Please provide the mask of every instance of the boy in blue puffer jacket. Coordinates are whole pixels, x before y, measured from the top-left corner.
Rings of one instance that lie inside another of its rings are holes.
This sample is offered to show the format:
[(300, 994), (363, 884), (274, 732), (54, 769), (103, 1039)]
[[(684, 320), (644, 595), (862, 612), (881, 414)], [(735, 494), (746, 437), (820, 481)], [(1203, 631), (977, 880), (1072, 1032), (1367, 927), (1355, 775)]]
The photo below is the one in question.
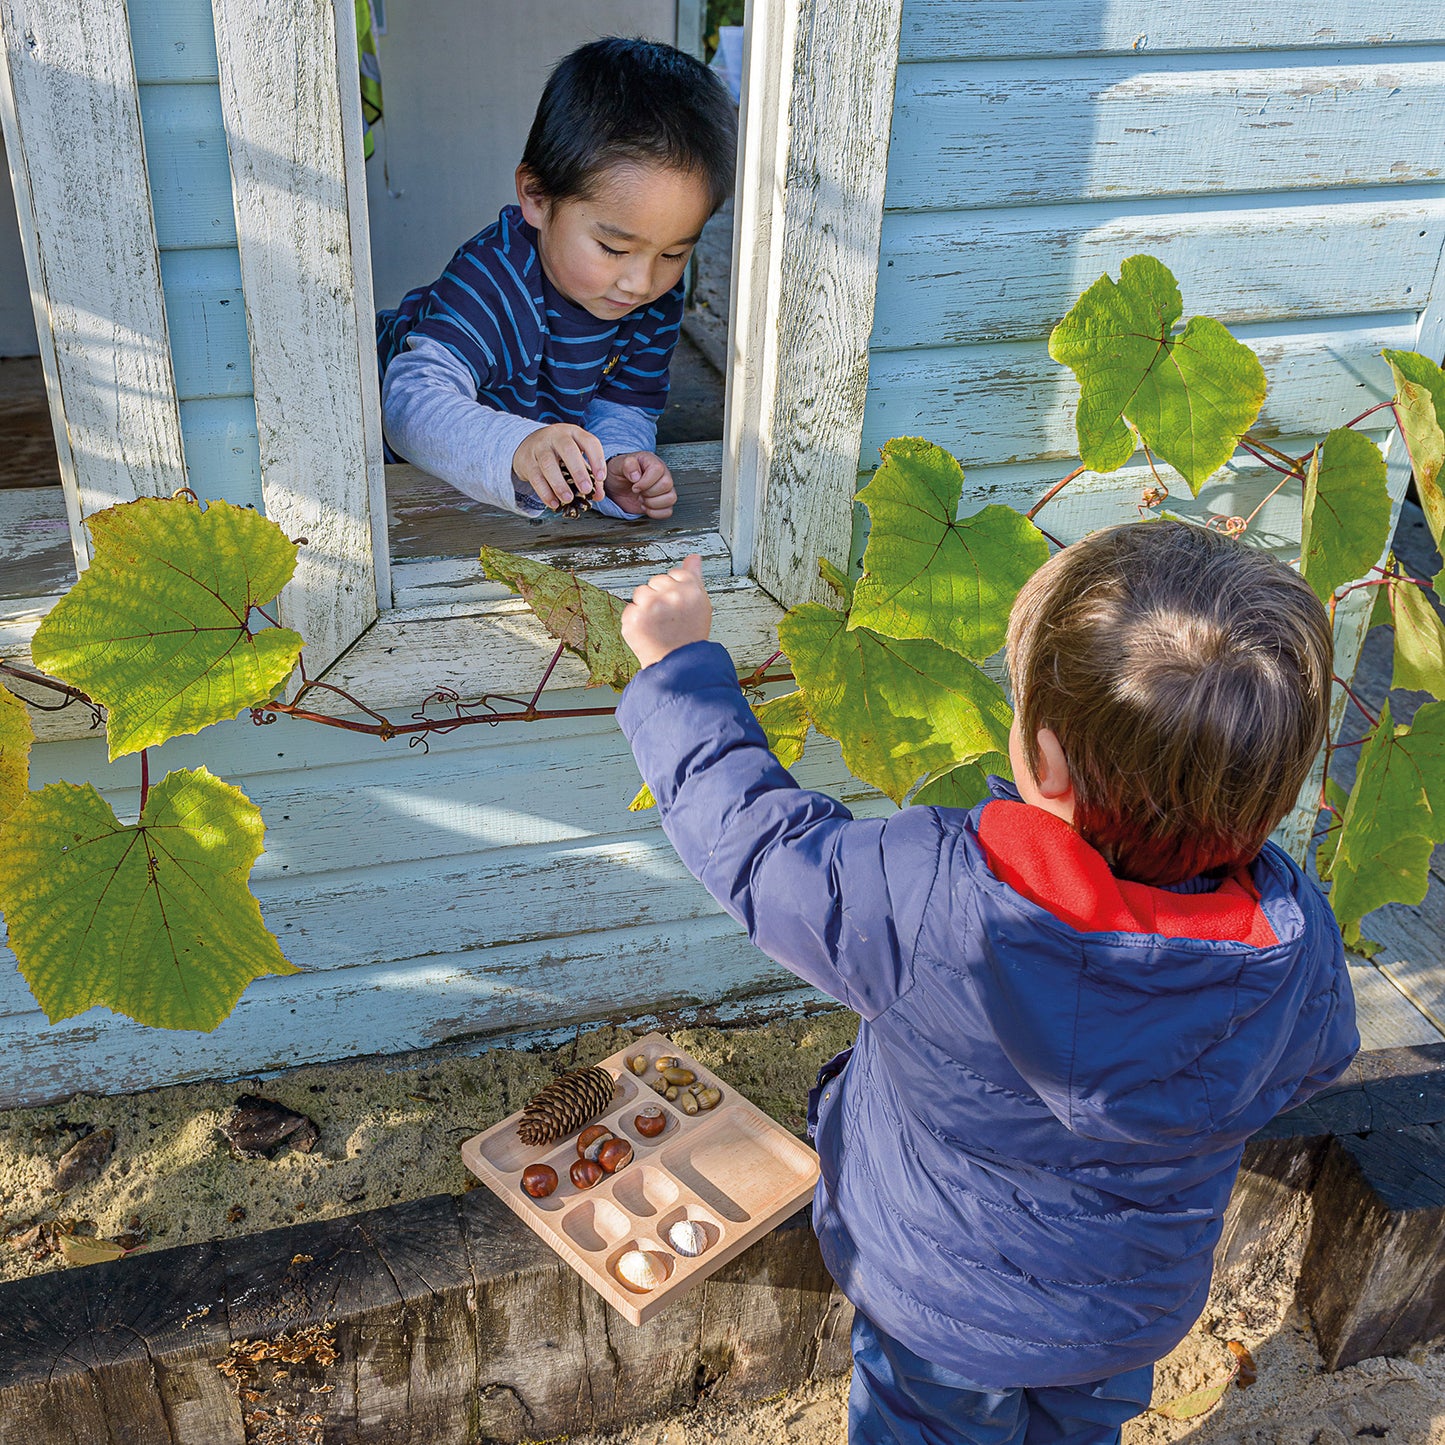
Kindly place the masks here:
[(1103, 1445), (1149, 1403), (1153, 1365), (1183, 1337), (1204, 1306), (1223, 1215), (1248, 1136), (1340, 1075), (1359, 1045), (1340, 935), (1321, 893), (1267, 836), (1294, 803), (1325, 735), (1332, 670), (1330, 622), (1307, 584), (1279, 561), (1213, 532), (1169, 521), (1104, 530), (1058, 553), (1029, 581), (1012, 609), (1007, 650), (1017, 715), (1009, 744), (1016, 786), (992, 780), (993, 797), (971, 812), (914, 806), (883, 820), (856, 820), (832, 798), (801, 790), (771, 755), (723, 649), (707, 641), (711, 611), (696, 559), (636, 590), (621, 627), (642, 664), (617, 712), (680, 857), (766, 954), (862, 1015), (857, 1044), (818, 1100), (816, 1140), (822, 1167), (813, 1216), (826, 1265), (856, 1309), (850, 1419), (852, 1444)]

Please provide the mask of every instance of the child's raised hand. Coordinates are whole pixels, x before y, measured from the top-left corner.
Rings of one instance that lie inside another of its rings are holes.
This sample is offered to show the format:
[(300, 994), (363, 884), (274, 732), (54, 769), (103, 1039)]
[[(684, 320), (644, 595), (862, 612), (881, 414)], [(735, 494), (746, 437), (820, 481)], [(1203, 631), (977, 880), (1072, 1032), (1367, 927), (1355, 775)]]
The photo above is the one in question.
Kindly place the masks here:
[[(579, 425), (560, 423), (545, 426), (529, 434), (515, 450), (512, 460), (512, 471), (528, 484), (549, 509), (555, 510), (573, 500), (574, 494), (581, 497), (601, 496), (608, 469), (602, 446), (597, 438)], [(571, 486), (561, 472), (564, 467), (572, 479)]]
[(702, 580), (701, 559), (697, 553), (685, 558), (681, 566), (654, 577), (634, 591), (632, 602), (625, 608), (620, 623), (622, 635), (644, 668), (660, 660), (676, 649), (709, 637), (712, 607)]
[(651, 519), (664, 519), (671, 515), (677, 499), (672, 474), (657, 454), (649, 450), (615, 455), (607, 460), (605, 493), (624, 510), (631, 513), (644, 513)]

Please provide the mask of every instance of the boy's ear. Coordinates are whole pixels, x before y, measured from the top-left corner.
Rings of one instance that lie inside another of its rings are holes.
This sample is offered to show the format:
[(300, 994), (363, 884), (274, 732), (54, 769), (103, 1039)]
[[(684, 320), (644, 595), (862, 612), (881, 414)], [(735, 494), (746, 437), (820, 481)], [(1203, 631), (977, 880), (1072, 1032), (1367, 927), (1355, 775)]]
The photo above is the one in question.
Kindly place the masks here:
[(1065, 755), (1058, 737), (1051, 729), (1042, 728), (1037, 733), (1038, 756), (1034, 779), (1036, 787), (1043, 798), (1062, 803), (1072, 803), (1073, 787)]
[(550, 212), (550, 202), (537, 185), (536, 179), (524, 165), (518, 165), (515, 174), (516, 192), (524, 220), (535, 229), (546, 223)]

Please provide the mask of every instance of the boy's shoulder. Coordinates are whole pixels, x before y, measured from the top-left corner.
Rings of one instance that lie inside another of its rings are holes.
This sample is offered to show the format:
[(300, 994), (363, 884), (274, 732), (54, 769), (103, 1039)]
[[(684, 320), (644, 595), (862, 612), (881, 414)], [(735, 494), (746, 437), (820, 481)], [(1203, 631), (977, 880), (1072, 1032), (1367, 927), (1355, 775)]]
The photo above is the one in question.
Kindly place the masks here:
[(512, 288), (521, 288), (540, 300), (541, 272), (535, 233), (522, 217), (520, 206), (510, 205), (503, 208), (497, 220), (463, 243), (457, 249), (442, 276), (475, 283), (478, 271), (496, 283), (506, 283)]

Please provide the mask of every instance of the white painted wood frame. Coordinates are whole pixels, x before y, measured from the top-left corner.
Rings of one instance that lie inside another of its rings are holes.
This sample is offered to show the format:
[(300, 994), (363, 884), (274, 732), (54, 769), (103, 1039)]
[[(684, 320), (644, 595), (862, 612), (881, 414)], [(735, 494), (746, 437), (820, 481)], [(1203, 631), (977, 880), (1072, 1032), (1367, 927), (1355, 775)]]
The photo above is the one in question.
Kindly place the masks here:
[(83, 569), (90, 557), (82, 518), (114, 504), (145, 496), (168, 495), (185, 484), (182, 445), (126, 8), (122, 0), (5, 0), (0, 5), (0, 108), (77, 566)]
[(230, 156), (240, 258), (251, 348), (265, 512), (293, 538), (305, 536), (295, 577), (281, 596), (281, 620), (303, 634), (312, 675), (330, 665), (377, 616), (378, 591), (386, 596), (385, 510), (371, 300), (354, 17), (344, 0), (287, 0), (262, 7), (242, 0), (213, 0), (223, 115)]
[(749, 572), (784, 606), (823, 594), (816, 559), (847, 567), (865, 400), (902, 0), (867, 0), (853, 6), (821, 0), (756, 0), (748, 9), (742, 112), (743, 146), (737, 200), (721, 524), (739, 573)]

